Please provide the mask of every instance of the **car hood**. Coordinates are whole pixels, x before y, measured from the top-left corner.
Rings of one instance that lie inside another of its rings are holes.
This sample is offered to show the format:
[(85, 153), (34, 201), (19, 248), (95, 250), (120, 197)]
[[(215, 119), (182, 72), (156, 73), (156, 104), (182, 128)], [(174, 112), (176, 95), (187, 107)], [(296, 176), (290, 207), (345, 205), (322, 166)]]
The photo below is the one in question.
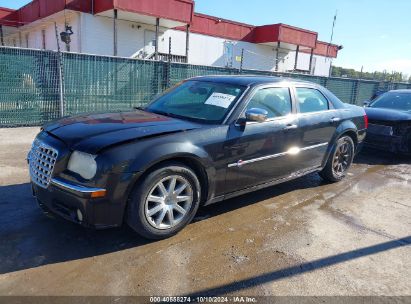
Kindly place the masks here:
[(44, 130), (51, 135), (60, 139), (72, 150), (78, 150), (89, 153), (95, 154), (105, 148), (129, 141), (191, 130), (196, 129), (201, 127), (201, 125), (139, 110), (132, 112), (111, 113), (84, 115), (64, 118), (44, 126)]
[(365, 110), (370, 121), (376, 120), (377, 121), (389, 121), (393, 122), (398, 121), (411, 121), (411, 113), (409, 112), (397, 110), (388, 109), (380, 108), (365, 108)]

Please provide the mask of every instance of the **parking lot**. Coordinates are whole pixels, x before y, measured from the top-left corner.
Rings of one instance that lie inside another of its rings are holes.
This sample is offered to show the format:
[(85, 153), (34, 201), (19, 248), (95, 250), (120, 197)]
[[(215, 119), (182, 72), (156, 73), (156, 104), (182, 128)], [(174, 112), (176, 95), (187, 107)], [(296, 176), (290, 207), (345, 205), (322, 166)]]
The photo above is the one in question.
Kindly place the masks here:
[(150, 242), (139, 237), (126, 227), (104, 231), (88, 230), (63, 221), (46, 218), (37, 207), (31, 194), (25, 157), (38, 128), (0, 129), (0, 295), (104, 295), (117, 296), (140, 295), (186, 295), (190, 294), (211, 295), (240, 294), (252, 296), (261, 295), (365, 295), (379, 295), (396, 296), (411, 295), (411, 190), (411, 159), (401, 158), (388, 154), (365, 150), (356, 160), (348, 178), (338, 184), (326, 184), (315, 174), (202, 209), (193, 223), (177, 236), (164, 241)]

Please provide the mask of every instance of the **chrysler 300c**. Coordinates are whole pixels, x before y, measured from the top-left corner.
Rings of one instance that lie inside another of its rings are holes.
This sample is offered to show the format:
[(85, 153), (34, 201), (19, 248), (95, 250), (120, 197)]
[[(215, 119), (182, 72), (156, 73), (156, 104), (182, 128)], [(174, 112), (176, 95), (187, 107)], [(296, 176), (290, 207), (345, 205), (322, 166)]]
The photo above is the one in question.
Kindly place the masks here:
[(337, 182), (344, 178), (366, 135), (367, 119), (363, 108), (343, 103), (328, 90), (316, 84), (272, 77), (225, 77), (215, 76), (190, 79), (161, 95), (146, 107), (130, 112), (85, 115), (65, 118), (44, 126), (36, 138), (28, 156), (33, 192), (44, 211), (88, 227), (101, 228), (116, 227), (126, 223), (142, 236), (152, 239), (166, 238), (177, 233), (193, 219), (199, 207), (296, 178), (317, 171), (326, 181)]

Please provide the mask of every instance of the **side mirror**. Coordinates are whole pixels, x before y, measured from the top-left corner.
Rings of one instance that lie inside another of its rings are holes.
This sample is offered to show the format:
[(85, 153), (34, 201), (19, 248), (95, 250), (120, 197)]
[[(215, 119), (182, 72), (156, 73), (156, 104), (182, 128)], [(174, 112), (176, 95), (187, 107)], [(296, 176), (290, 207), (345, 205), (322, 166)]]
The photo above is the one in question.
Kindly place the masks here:
[(368, 107), (371, 103), (371, 101), (369, 100), (367, 100), (363, 102), (364, 107)]
[(252, 108), (248, 110), (247, 110), (245, 114), (246, 118), (247, 121), (258, 122), (265, 122), (268, 118), (268, 113), (266, 110), (258, 108)]

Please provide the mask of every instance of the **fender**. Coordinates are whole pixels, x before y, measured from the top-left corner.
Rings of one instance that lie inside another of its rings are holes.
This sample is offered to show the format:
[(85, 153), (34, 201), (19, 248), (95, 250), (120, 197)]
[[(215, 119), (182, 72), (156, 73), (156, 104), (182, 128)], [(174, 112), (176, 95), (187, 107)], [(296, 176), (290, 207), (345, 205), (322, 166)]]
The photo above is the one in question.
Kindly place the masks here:
[(358, 141), (358, 130), (356, 125), (350, 120), (346, 120), (342, 122), (341, 122), (339, 126), (337, 128), (335, 132), (327, 149), (326, 153), (322, 162), (322, 167), (323, 169), (326, 165), (328, 160), (335, 146), (336, 146), (337, 140), (339, 138), (344, 134), (348, 132), (352, 132), (356, 134), (356, 141)]
[(173, 142), (171, 143), (165, 143), (154, 146), (148, 147), (145, 149), (141, 150), (140, 155), (144, 155), (144, 157), (136, 157), (133, 162), (129, 164), (128, 172), (138, 172), (142, 174), (157, 164), (165, 161), (180, 158), (187, 158), (198, 162), (206, 172), (208, 185), (208, 194), (207, 201), (210, 195), (214, 195), (216, 171), (213, 164), (214, 162), (205, 150), (188, 142)]

